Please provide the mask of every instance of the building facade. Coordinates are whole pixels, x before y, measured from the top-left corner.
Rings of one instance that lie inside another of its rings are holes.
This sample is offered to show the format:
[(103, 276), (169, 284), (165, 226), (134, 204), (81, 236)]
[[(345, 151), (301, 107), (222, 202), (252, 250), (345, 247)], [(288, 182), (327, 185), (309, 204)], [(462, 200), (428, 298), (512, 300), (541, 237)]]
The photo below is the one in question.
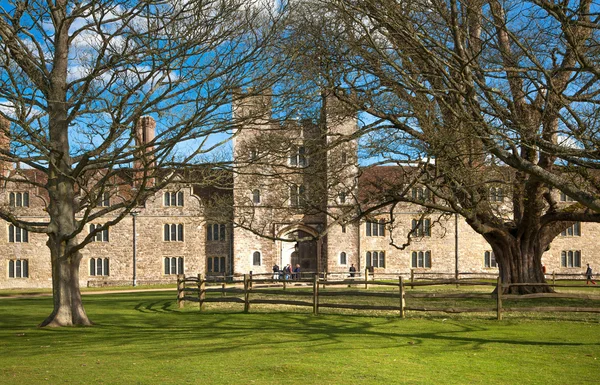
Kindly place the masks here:
[[(383, 166), (363, 169), (358, 165), (357, 119), (332, 99), (325, 99), (322, 115), (318, 122), (293, 122), (282, 125), (271, 119), (269, 97), (247, 97), (233, 107), (234, 117), (245, 122), (234, 136), (234, 166), (229, 189), (211, 192), (187, 181), (175, 182), (148, 199), (137, 209), (118, 223), (97, 234), (92, 242), (84, 248), (80, 272), (80, 286), (147, 284), (174, 282), (177, 274), (239, 275), (251, 272), (269, 274), (274, 266), (299, 265), (302, 271), (347, 272), (352, 264), (360, 271), (368, 267), (377, 273), (408, 274), (412, 271), (442, 273), (497, 273), (497, 266), (490, 246), (460, 217), (425, 213), (415, 204), (400, 204), (371, 211), (360, 221), (353, 220), (368, 194), (369, 180), (394, 178), (394, 167)], [(52, 286), (50, 256), (44, 234), (30, 233), (4, 221), (0, 229), (0, 288), (42, 288)], [(600, 267), (597, 249), (600, 225), (592, 223), (576, 223), (556, 238), (542, 260), (548, 273), (571, 274), (583, 273), (585, 263)], [(6, 210), (25, 219), (44, 220), (48, 194), (25, 183), (5, 182), (0, 192)], [(32, 169), (21, 169), (2, 163), (2, 172), (15, 177), (43, 182), (43, 176)], [(150, 141), (154, 135), (154, 122), (146, 116), (139, 124), (140, 140)], [(119, 194), (108, 194), (98, 201), (98, 209), (112, 204)], [(501, 189), (494, 189), (489, 196), (500, 205), (504, 204), (504, 195)], [(426, 198), (427, 190), (415, 185), (409, 193)], [(85, 236), (104, 221), (87, 224), (81, 236)], [(570, 204), (568, 197), (559, 196), (560, 204)], [(0, 147), (9, 145), (7, 138), (1, 138)], [(413, 235), (409, 245), (404, 245), (411, 231)]]

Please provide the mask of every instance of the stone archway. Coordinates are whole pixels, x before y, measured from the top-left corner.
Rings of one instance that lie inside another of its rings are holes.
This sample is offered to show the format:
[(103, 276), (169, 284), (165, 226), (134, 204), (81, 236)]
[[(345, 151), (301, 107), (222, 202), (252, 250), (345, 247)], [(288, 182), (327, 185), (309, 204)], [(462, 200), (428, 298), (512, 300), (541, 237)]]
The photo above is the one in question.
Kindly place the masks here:
[(314, 229), (304, 225), (293, 225), (285, 228), (281, 230), (278, 237), (290, 240), (288, 241), (280, 241), (281, 269), (289, 263), (293, 269), (299, 263), (302, 272), (312, 271), (313, 272), (319, 270), (318, 261), (320, 257), (319, 248), (319, 242), (315, 239), (318, 234)]

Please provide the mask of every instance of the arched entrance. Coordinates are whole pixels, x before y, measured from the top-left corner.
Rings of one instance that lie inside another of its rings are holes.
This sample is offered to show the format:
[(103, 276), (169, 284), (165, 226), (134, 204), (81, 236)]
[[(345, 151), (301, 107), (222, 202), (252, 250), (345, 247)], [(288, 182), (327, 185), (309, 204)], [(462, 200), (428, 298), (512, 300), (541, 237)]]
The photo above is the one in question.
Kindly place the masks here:
[(280, 241), (281, 268), (289, 264), (294, 268), (299, 263), (302, 272), (313, 271), (317, 271), (319, 254), (318, 249), (318, 243), (316, 239), (317, 232), (308, 226), (298, 225), (281, 230), (281, 237), (290, 241)]

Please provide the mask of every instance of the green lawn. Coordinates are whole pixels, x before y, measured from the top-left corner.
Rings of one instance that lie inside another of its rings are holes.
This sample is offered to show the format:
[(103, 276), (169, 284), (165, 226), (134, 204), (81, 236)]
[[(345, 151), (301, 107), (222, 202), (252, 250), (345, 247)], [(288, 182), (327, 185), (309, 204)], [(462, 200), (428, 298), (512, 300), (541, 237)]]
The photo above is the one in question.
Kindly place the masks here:
[(363, 313), (311, 316), (309, 308), (295, 308), (288, 312), (275, 312), (256, 306), (249, 315), (240, 313), (241, 305), (230, 305), (226, 311), (199, 313), (193, 305), (178, 311), (172, 291), (84, 296), (86, 308), (96, 326), (84, 328), (39, 329), (35, 327), (51, 309), (51, 298), (0, 299), (0, 384), (11, 384), (336, 384), (597, 384), (600, 371), (600, 316), (590, 315), (569, 320), (514, 318), (499, 322), (485, 316), (460, 317), (439, 315), (432, 316), (409, 314), (409, 318), (403, 320), (393, 316), (374, 317)]

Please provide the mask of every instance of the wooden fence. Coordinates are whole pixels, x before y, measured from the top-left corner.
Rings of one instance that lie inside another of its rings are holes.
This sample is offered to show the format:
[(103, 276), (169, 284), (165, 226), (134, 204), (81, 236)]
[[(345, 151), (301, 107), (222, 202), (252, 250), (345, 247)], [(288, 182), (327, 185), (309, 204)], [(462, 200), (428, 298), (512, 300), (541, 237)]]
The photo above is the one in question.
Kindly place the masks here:
[[(249, 312), (253, 304), (289, 305), (311, 307), (314, 315), (318, 315), (320, 308), (335, 308), (340, 309), (397, 311), (403, 319), (407, 311), (458, 313), (475, 312), (495, 312), (499, 321), (505, 312), (581, 312), (600, 313), (600, 308), (596, 307), (549, 306), (543, 307), (503, 307), (503, 300), (517, 300), (539, 298), (550, 298), (600, 300), (600, 295), (593, 295), (578, 293), (542, 293), (523, 295), (512, 295), (502, 294), (505, 289), (511, 286), (533, 286), (544, 285), (563, 288), (598, 288), (598, 286), (590, 286), (562, 284), (541, 284), (523, 283), (503, 284), (498, 276), (495, 281), (484, 281), (445, 279), (417, 281), (411, 275), (411, 282), (405, 283), (403, 276), (398, 276), (393, 280), (374, 280), (367, 270), (361, 276), (336, 280), (315, 273), (311, 279), (304, 277), (294, 280), (274, 279), (270, 273), (269, 278), (248, 274), (244, 275), (241, 282), (238, 277), (226, 277), (220, 282), (212, 277), (208, 279), (202, 275), (195, 277), (178, 276), (177, 284), (178, 294), (178, 307), (182, 308), (186, 301), (198, 302), (200, 311), (205, 310), (205, 304), (210, 302), (243, 304), (245, 312)], [(453, 299), (495, 299), (495, 306), (481, 307), (463, 307), (439, 308), (407, 305), (406, 300), (418, 298)], [(413, 288), (435, 285), (480, 286), (490, 286), (490, 293), (407, 293), (406, 286)], [(338, 297), (355, 298), (360, 296), (365, 297), (395, 299), (397, 305), (384, 305), (345, 303), (321, 303), (320, 298), (327, 297)], [(269, 294), (295, 298), (293, 299), (250, 298), (252, 296)], [(351, 289), (333, 291), (321, 290), (329, 286), (343, 286)], [(384, 292), (368, 291), (369, 287), (385, 286), (389, 289)], [(312, 290), (288, 290), (290, 285), (312, 288)], [(208, 297), (205, 295), (212, 292), (220, 295)], [(492, 287), (497, 288), (492, 295)]]

